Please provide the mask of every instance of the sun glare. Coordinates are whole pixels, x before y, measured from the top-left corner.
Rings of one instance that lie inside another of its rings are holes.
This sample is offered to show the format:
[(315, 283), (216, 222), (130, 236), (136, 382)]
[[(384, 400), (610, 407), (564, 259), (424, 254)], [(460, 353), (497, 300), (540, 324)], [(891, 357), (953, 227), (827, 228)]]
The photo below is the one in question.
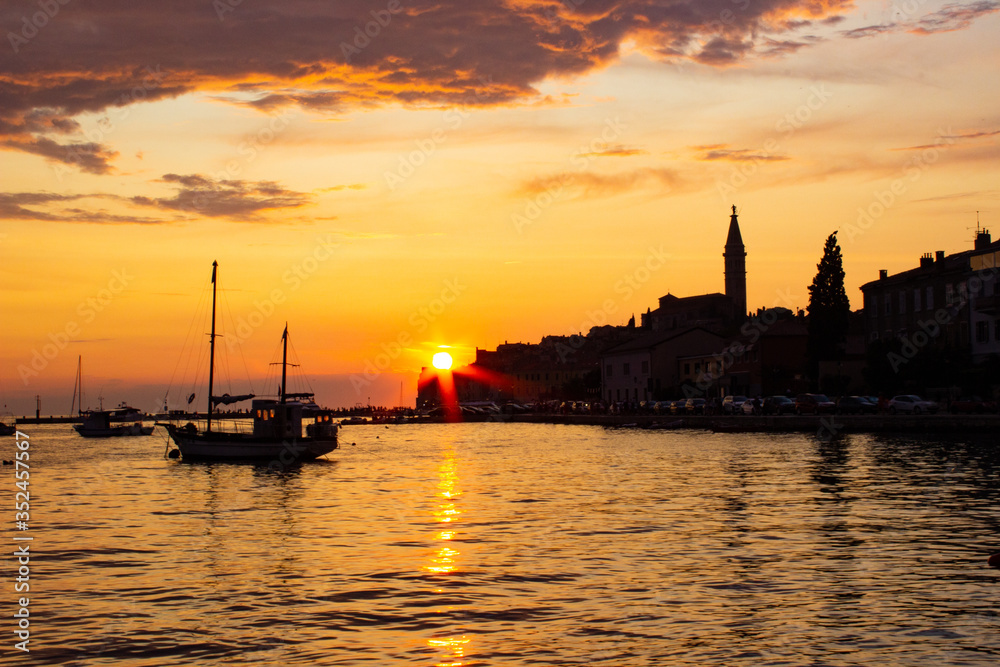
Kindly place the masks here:
[(432, 361), (434, 368), (441, 370), (446, 370), (451, 368), (453, 360), (450, 354), (446, 352), (439, 352), (434, 355)]

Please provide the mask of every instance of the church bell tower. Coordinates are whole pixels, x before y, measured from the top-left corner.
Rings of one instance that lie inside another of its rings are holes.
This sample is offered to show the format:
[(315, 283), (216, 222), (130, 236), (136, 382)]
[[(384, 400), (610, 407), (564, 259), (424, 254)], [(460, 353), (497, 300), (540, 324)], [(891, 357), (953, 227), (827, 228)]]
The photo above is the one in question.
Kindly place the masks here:
[(725, 282), (725, 294), (733, 300), (734, 314), (738, 321), (743, 321), (747, 313), (746, 280), (746, 250), (742, 239), (737, 217), (735, 204), (732, 208), (731, 219), (723, 256), (725, 264), (724, 278)]

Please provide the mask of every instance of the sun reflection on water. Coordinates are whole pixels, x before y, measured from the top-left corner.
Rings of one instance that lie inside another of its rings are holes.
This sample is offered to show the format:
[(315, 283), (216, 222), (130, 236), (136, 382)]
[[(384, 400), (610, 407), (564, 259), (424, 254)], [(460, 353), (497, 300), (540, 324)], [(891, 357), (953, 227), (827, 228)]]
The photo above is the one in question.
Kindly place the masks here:
[(435, 664), (435, 667), (460, 667), (464, 664), (461, 659), (464, 657), (465, 646), (470, 641), (464, 634), (463, 636), (432, 639), (428, 640), (429, 646), (450, 652), (452, 655), (445, 659), (450, 661), (442, 661)]
[[(436, 488), (435, 499), (436, 503), (431, 513), (437, 526), (433, 539), (438, 542), (436, 549), (430, 556), (430, 562), (422, 568), (435, 575), (448, 575), (457, 571), (457, 563), (460, 553), (456, 547), (455, 540), (458, 533), (456, 524), (462, 512), (456, 507), (456, 501), (463, 493), (458, 487), (458, 468), (454, 450), (449, 447), (443, 451), (444, 458), (438, 469), (439, 480)], [(447, 637), (435, 637), (427, 640), (428, 646), (441, 652), (440, 660), (436, 663), (436, 667), (462, 667), (465, 649), (470, 640), (465, 634)], [(444, 594), (445, 588), (436, 588), (435, 592)]]
[[(441, 464), (438, 471), (439, 477), (436, 496), (437, 504), (432, 513), (436, 522), (450, 524), (456, 521), (462, 512), (456, 508), (455, 500), (461, 495), (461, 491), (457, 488), (458, 482), (457, 464), (453, 450), (449, 449), (445, 451), (445, 459)], [(438, 531), (435, 535), (435, 539), (444, 542), (431, 557), (431, 564), (424, 566), (425, 570), (438, 574), (448, 574), (454, 572), (456, 568), (456, 557), (461, 554), (449, 543), (455, 536), (457, 531), (450, 528)]]

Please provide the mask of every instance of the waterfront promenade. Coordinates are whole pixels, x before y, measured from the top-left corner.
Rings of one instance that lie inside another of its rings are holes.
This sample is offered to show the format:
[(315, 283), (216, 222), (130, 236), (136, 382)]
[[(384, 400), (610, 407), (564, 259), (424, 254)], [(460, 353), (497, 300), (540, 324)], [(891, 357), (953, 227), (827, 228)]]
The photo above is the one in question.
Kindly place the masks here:
[(524, 414), (520, 415), (504, 415), (501, 420), (518, 422), (568, 424), (585, 424), (609, 426), (632, 426), (640, 428), (681, 428), (736, 432), (811, 432), (828, 435), (853, 432), (987, 433), (996, 434), (1000, 439), (1000, 415), (958, 415), (946, 414), (924, 415), (815, 415), (802, 416), (694, 415), (690, 416), (656, 415)]

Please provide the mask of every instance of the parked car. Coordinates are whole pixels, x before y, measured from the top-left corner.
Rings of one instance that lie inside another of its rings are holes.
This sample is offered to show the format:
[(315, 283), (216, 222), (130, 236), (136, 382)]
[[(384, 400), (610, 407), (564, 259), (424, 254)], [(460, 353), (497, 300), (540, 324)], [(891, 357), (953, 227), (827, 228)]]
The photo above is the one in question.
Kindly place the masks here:
[(739, 414), (743, 403), (747, 400), (747, 396), (737, 395), (730, 395), (723, 398), (722, 405), (722, 410), (724, 414)]
[(763, 400), (762, 407), (762, 414), (769, 415), (794, 414), (795, 410), (795, 402), (791, 399), (784, 396), (777, 395), (767, 397)]
[(903, 413), (910, 414), (933, 413), (937, 412), (939, 408), (937, 402), (925, 400), (916, 395), (899, 395), (890, 399), (888, 407), (890, 414)]
[(829, 414), (835, 411), (835, 403), (829, 399), (826, 395), (807, 393), (798, 395), (795, 402), (795, 413), (799, 415), (810, 414)]
[(741, 405), (741, 410), (742, 414), (748, 415), (761, 414), (761, 400), (758, 398), (749, 398)]
[(844, 396), (837, 401), (836, 408), (836, 412), (840, 414), (875, 414), (877, 411), (877, 406), (860, 396)]
[(995, 412), (997, 409), (997, 402), (984, 400), (978, 396), (961, 397), (952, 402), (949, 409), (953, 413), (975, 413), (979, 414), (987, 412)]
[(687, 414), (704, 414), (704, 411), (706, 400), (702, 398), (689, 398), (686, 402), (686, 406), (685, 410)]

